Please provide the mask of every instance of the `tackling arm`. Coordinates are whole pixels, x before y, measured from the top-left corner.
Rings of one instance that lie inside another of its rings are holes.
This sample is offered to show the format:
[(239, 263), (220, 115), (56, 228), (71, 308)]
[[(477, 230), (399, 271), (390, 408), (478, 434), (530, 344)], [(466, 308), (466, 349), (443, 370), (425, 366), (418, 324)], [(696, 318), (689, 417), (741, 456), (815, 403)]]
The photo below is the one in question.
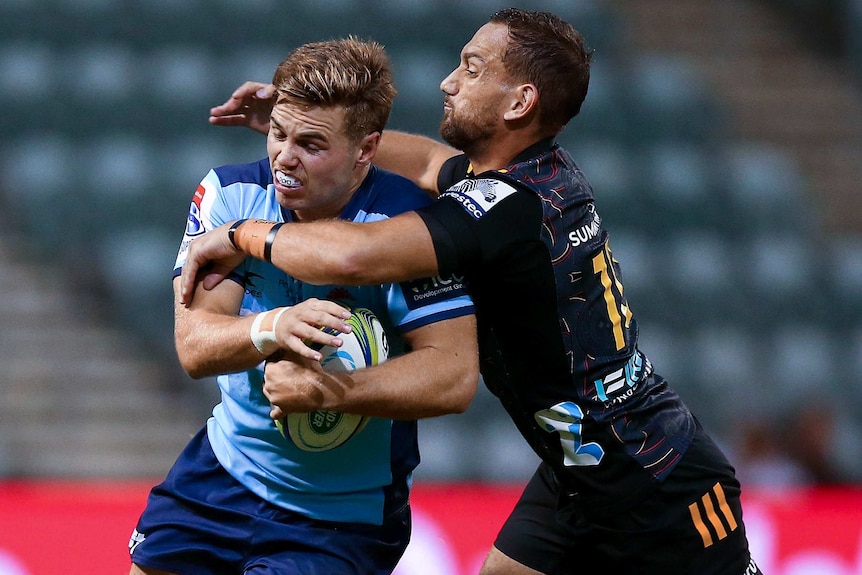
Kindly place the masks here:
[[(386, 220), (368, 223), (354, 223), (335, 220), (284, 225), (277, 233), (272, 244), (271, 262), (291, 275), (309, 283), (359, 285), (396, 282), (438, 275), (437, 260), (430, 234), (422, 219), (412, 211)], [(241, 226), (236, 235), (238, 246), (248, 253), (256, 252), (253, 238), (248, 234), (242, 234)]]
[(285, 224), (275, 229), (276, 222), (253, 220), (225, 224), (195, 239), (190, 245), (179, 286), (179, 302), (188, 307), (199, 292), (197, 281), (207, 291), (215, 289), (242, 260), (245, 253), (261, 259), (266, 259), (295, 278), (312, 284), (361, 285), (397, 282), (438, 275), (437, 259), (430, 233), (421, 218), (412, 211), (389, 219), (370, 223), (357, 223), (335, 220)]

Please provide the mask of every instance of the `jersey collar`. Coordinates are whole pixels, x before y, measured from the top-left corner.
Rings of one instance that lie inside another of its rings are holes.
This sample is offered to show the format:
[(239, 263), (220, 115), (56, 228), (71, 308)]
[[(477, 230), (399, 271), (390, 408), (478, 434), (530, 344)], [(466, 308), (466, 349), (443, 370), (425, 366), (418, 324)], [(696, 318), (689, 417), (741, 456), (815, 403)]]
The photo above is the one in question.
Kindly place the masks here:
[[(541, 140), (530, 146), (517, 155), (508, 165), (509, 168), (514, 165), (531, 159), (541, 154), (552, 150), (555, 144), (554, 137), (551, 137)], [(468, 167), (467, 174), (469, 176), (475, 176), (472, 163), (470, 163)], [(499, 171), (505, 172), (508, 171), (508, 168)]]

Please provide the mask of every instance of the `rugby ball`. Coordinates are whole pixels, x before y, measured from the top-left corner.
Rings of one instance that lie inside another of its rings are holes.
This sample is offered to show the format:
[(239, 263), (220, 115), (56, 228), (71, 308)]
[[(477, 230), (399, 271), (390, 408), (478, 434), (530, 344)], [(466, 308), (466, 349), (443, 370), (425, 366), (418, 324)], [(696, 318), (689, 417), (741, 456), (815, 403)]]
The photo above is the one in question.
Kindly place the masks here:
[[(351, 317), (347, 322), (352, 328), (351, 333), (340, 333), (343, 345), (337, 348), (328, 346), (319, 348), (322, 355), (321, 364), (325, 370), (343, 372), (380, 364), (386, 361), (389, 355), (389, 345), (382, 324), (371, 310), (364, 308), (353, 308)], [(331, 450), (343, 444), (364, 429), (369, 417), (326, 410), (319, 410), (307, 413), (293, 413), (276, 422), (279, 431), (299, 448), (305, 451), (317, 452)]]

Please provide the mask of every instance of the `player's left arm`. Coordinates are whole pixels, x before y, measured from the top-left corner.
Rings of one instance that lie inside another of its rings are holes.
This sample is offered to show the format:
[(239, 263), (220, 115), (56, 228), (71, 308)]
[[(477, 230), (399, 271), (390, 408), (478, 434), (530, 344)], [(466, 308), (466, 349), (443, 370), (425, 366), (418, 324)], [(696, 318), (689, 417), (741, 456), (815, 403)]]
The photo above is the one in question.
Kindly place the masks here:
[(479, 375), (477, 338), (475, 316), (471, 314), (424, 325), (405, 334), (410, 351), (376, 366), (345, 372), (326, 372), (318, 363), (300, 359), (268, 361), (265, 368), (264, 393), (273, 405), (272, 418), (277, 419), (291, 412), (305, 412), (323, 409), (395, 419), (416, 419), (454, 413), (461, 413), (467, 409), (477, 389)]
[(196, 283), (201, 280), (206, 291), (218, 285), (246, 254), (262, 259), (270, 259), (274, 265), (301, 281), (314, 284), (353, 285), (366, 285), (397, 282), (438, 275), (438, 263), (430, 232), (421, 218), (414, 212), (408, 212), (385, 220), (367, 223), (357, 223), (335, 220), (285, 224), (277, 229), (275, 221), (247, 220), (235, 228), (232, 242), (228, 234), (233, 223), (224, 224), (191, 242), (181, 278), (180, 301), (188, 306), (195, 296)]

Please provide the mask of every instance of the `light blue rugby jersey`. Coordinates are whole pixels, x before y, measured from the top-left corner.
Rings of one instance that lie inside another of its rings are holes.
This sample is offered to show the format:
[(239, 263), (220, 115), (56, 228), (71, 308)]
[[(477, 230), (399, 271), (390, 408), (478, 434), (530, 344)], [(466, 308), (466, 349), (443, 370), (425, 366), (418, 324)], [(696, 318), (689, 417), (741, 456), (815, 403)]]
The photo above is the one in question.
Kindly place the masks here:
[[(412, 472), (419, 460), (415, 423), (371, 418), (365, 428), (345, 443), (329, 451), (305, 452), (283, 437), (269, 416), (270, 406), (262, 391), (263, 363), (252, 370), (217, 377), (222, 397), (207, 424), (208, 436), (220, 463), (241, 483), (261, 497), (277, 505), (322, 520), (381, 524), (383, 515), (403, 503), (408, 491)], [(306, 298), (334, 299), (352, 306), (368, 307), (383, 321), (392, 350), (403, 348), (401, 334), (432, 322), (473, 313), (473, 306), (460, 279), (435, 279), (371, 286), (317, 286), (300, 282), (268, 263), (248, 257), (231, 278), (246, 287), (239, 314), (244, 315), (298, 303)], [(291, 222), (292, 214), (278, 205), (267, 158), (255, 163), (220, 167), (208, 173), (195, 192), (173, 275), (179, 275), (191, 239), (228, 222), (248, 217)], [(379, 220), (426, 205), (432, 200), (412, 182), (374, 166), (343, 212), (340, 218), (360, 222)]]

